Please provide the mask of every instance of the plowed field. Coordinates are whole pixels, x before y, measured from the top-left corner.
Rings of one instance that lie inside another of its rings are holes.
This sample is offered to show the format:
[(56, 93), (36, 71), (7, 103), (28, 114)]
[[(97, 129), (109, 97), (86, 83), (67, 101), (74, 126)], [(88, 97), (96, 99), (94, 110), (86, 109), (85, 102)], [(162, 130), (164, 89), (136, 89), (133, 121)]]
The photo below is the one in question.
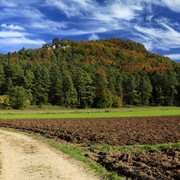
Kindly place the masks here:
[(47, 137), (58, 138), (56, 139), (64, 140), (71, 143), (78, 144), (84, 146), (88, 146), (96, 144), (101, 145), (106, 144), (114, 146), (128, 145), (141, 144), (151, 144), (174, 143), (179, 142), (180, 138), (180, 115), (176, 116), (140, 117), (104, 118), (96, 118), (62, 119), (8, 119), (0, 119), (0, 127), (7, 127), (25, 131), (39, 133)]
[(112, 152), (94, 152), (94, 155), (90, 155), (91, 158), (99, 163), (104, 167), (110, 171), (116, 171), (121, 176), (130, 177), (131, 179), (146, 180), (179, 180), (180, 178), (180, 149), (178, 148), (173, 149), (169, 148), (164, 148), (160, 150), (162, 151), (152, 150), (148, 152), (135, 152), (127, 154), (126, 153)]

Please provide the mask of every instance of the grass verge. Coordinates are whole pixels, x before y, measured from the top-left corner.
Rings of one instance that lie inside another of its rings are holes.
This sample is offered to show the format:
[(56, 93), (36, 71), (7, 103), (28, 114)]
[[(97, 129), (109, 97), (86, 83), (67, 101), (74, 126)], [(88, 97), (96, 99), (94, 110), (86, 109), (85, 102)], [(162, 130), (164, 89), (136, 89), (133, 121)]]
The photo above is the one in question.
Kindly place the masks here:
[(152, 111), (148, 110), (139, 110), (133, 111), (134, 110), (128, 111), (110, 112), (109, 111), (103, 112), (97, 112), (79, 113), (79, 112), (68, 114), (30, 114), (2, 114), (0, 115), (0, 119), (18, 119), (33, 118), (31, 119), (38, 118), (92, 118), (111, 117), (123, 117), (142, 116), (154, 116), (173, 115), (180, 115), (180, 109), (174, 109), (176, 110), (170, 109), (166, 110), (156, 110)]
[(148, 145), (129, 145), (118, 147), (113, 147), (108, 145), (100, 146), (96, 146), (96, 145), (89, 147), (90, 152), (91, 151), (95, 149), (97, 150), (104, 151), (118, 151), (122, 153), (127, 153), (140, 151), (138, 152), (146, 152), (152, 150), (161, 150), (163, 148), (180, 148), (180, 143), (167, 143), (169, 144), (164, 144), (150, 145), (146, 144)]

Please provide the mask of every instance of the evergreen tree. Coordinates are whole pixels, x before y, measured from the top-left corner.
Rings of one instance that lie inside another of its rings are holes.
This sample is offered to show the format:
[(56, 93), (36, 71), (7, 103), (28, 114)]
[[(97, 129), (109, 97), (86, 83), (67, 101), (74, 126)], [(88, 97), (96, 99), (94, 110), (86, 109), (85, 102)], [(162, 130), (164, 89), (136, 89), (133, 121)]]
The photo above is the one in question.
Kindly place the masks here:
[(174, 105), (174, 100), (175, 96), (177, 93), (177, 91), (178, 81), (176, 72), (170, 71), (169, 71), (167, 75), (165, 75), (164, 81), (165, 85), (163, 89), (164, 89), (165, 93), (165, 104), (168, 105)]
[(116, 81), (115, 86), (115, 87), (117, 94), (118, 97), (122, 97), (120, 98), (123, 99), (123, 90), (122, 79), (122, 75), (119, 73), (117, 73)]
[(30, 101), (34, 101), (33, 100), (32, 92), (33, 93), (32, 91), (34, 87), (35, 78), (34, 73), (31, 69), (25, 69), (24, 84), (23, 86), (26, 90), (27, 96)]
[(95, 99), (94, 103), (94, 107), (101, 108), (111, 107), (113, 103), (113, 99), (112, 94), (108, 89), (108, 82), (104, 73), (99, 73), (97, 74), (96, 74), (95, 91), (96, 98)]
[(75, 85), (78, 96), (78, 104), (80, 108), (85, 108), (92, 105), (95, 95), (94, 92), (94, 88), (92, 84), (92, 81), (88, 73), (81, 69), (79, 69), (75, 77)]
[(68, 71), (67, 70), (63, 70), (63, 87), (62, 87), (64, 95), (64, 105), (67, 107), (75, 107), (77, 105), (78, 101), (77, 96), (77, 92), (75, 88), (74, 87), (72, 79)]
[(152, 93), (153, 105), (164, 105), (164, 100), (165, 98), (163, 90), (164, 86), (164, 77), (162, 76), (165, 76), (161, 73), (157, 71), (154, 72), (150, 74), (150, 78), (153, 89)]
[(5, 76), (3, 66), (4, 65), (0, 64), (0, 95), (4, 94), (4, 86), (5, 84), (4, 85), (5, 81)]
[(135, 76), (130, 72), (125, 72), (127, 73), (123, 73), (123, 88), (124, 100), (127, 104), (134, 105), (134, 103), (135, 101), (136, 103), (138, 96), (136, 88), (137, 88)]
[(57, 105), (63, 105), (64, 101), (63, 103), (63, 92), (62, 90), (63, 86), (63, 82), (62, 75), (58, 67), (57, 66), (53, 66), (51, 69), (50, 74), (51, 85), (50, 86), (49, 98), (51, 103)]
[(34, 96), (33, 100), (34, 104), (40, 105), (43, 104), (47, 104), (48, 102), (48, 96), (50, 84), (50, 75), (49, 70), (45, 65), (35, 64), (35, 70), (34, 74), (35, 78), (35, 83), (32, 91), (33, 93), (33, 98)]
[(144, 71), (142, 74), (141, 72), (141, 79), (140, 90), (141, 100), (141, 104), (146, 106), (149, 105), (149, 100), (151, 96), (152, 90), (152, 86), (150, 80), (148, 76)]
[(177, 71), (177, 78), (178, 82), (177, 89), (177, 94), (175, 98), (176, 103), (175, 104), (179, 106), (180, 106), (180, 63), (178, 67), (177, 65), (176, 73)]

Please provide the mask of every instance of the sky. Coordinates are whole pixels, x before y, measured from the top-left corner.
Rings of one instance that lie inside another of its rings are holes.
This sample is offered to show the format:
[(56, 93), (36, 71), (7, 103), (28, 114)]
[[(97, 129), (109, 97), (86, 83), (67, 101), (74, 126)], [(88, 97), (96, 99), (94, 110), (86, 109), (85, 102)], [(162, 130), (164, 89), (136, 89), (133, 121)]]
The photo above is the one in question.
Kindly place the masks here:
[(176, 61), (180, 60), (180, 0), (29, 0), (0, 0), (0, 53), (4, 54), (10, 52), (18, 51), (24, 47), (27, 49), (34, 49), (42, 47), (43, 44), (52, 42), (53, 39), (57, 37), (60, 39), (66, 38), (79, 41), (84, 40), (92, 40), (116, 38), (120, 38), (125, 40), (129, 39), (133, 41), (140, 42), (151, 52), (167, 56)]

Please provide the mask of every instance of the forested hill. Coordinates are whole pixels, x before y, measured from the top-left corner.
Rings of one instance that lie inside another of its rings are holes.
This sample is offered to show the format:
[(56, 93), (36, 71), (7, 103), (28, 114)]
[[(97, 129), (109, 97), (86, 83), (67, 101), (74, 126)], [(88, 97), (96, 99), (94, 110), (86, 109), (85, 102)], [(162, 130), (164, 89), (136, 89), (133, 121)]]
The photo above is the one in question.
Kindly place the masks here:
[(30, 104), (40, 105), (47, 104), (85, 108), (88, 107), (96, 107), (100, 108), (107, 107), (119, 107), (123, 105), (180, 105), (180, 65), (166, 57), (153, 53), (148, 52), (142, 44), (130, 41), (125, 41), (121, 39), (113, 39), (93, 41), (84, 41), (78, 42), (66, 39), (59, 40), (57, 37), (49, 44), (45, 44), (42, 48), (34, 50), (30, 49), (26, 50), (23, 47), (19, 52), (9, 53), (6, 55), (0, 55), (0, 102), (1, 106), (17, 108), (26, 107)]

